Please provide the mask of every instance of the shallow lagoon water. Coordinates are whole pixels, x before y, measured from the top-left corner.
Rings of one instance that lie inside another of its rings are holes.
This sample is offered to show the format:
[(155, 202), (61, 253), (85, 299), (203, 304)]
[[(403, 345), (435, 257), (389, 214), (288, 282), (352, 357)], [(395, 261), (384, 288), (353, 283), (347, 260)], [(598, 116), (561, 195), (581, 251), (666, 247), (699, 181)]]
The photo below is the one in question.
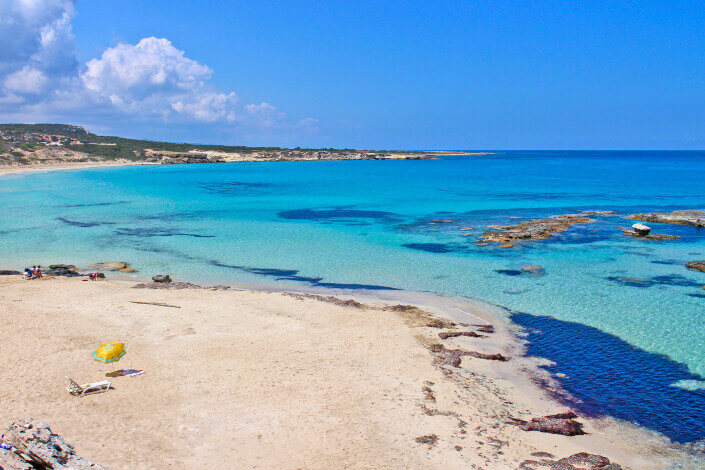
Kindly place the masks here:
[[(471, 297), (507, 307), (529, 332), (530, 353), (551, 358), (565, 388), (575, 396), (586, 413), (607, 413), (654, 429), (679, 442), (705, 439), (705, 289), (705, 274), (685, 269), (685, 261), (705, 258), (705, 230), (687, 226), (649, 224), (654, 232), (680, 235), (681, 240), (656, 242), (628, 238), (616, 227), (634, 223), (617, 217), (597, 217), (593, 224), (577, 226), (549, 240), (526, 243), (511, 249), (477, 245), (477, 238), (489, 225), (514, 223), (528, 218), (590, 210), (613, 210), (620, 213), (705, 207), (705, 152), (511, 152), (505, 155), (414, 161), (286, 162), (111, 168), (0, 177), (0, 264), (3, 268), (63, 262), (86, 266), (97, 261), (126, 260), (143, 274), (170, 273), (174, 278), (210, 282), (272, 283), (354, 289), (405, 289)], [(521, 273), (520, 266), (539, 263), (544, 269), (543, 275)]]

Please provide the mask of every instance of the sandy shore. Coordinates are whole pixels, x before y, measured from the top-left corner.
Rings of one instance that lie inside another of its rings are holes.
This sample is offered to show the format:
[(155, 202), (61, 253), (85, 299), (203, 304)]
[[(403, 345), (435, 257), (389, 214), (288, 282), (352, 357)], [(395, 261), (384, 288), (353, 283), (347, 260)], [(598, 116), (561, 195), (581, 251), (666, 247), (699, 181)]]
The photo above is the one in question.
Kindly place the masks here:
[(24, 173), (69, 170), (108, 167), (123, 166), (146, 165), (150, 163), (138, 162), (132, 162), (125, 160), (124, 161), (106, 162), (64, 162), (53, 164), (45, 164), (47, 163), (29, 165), (15, 166), (8, 165), (0, 166), (0, 175)]
[[(547, 452), (559, 459), (581, 451), (604, 455), (628, 469), (662, 468), (678, 455), (655, 438), (613, 421), (580, 419), (589, 435), (571, 437), (524, 431), (509, 422), (511, 417), (523, 419), (564, 411), (527, 378), (532, 365), (517, 355), (521, 349), (503, 322), (480, 306), (466, 303), (424, 302), (423, 310), (400, 312), (381, 309), (390, 302), (367, 298), (365, 305), (338, 305), (307, 294), (232, 289), (223, 291), (204, 289), (169, 290), (133, 289), (134, 282), (113, 280), (93, 282), (60, 278), (24, 281), (13, 275), (0, 277), (0, 413), (2, 429), (15, 419), (28, 416), (46, 421), (84, 456), (115, 469), (165, 468), (445, 468), (515, 469), (525, 460), (542, 460), (531, 453)], [(117, 366), (146, 370), (144, 376), (113, 378), (114, 391), (79, 399), (65, 392), (64, 374), (83, 382), (102, 380), (110, 368), (92, 360), (92, 349), (107, 341), (125, 341), (128, 352)], [(442, 343), (446, 347), (513, 356), (507, 363), (464, 356), (460, 368), (435, 363), (429, 344)], [(468, 331), (469, 327), (437, 328), (427, 326), (432, 318), (495, 325), (496, 332), (483, 338), (438, 338), (440, 331)], [(435, 443), (416, 442), (424, 436), (438, 436)], [(180, 307), (166, 307), (132, 302), (158, 302)]]

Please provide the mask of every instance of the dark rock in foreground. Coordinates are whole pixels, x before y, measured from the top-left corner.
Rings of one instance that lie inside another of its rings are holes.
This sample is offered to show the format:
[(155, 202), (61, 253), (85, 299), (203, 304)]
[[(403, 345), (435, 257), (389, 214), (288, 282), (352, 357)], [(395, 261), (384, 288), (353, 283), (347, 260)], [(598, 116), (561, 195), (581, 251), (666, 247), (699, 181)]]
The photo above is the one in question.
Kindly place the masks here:
[(680, 211), (666, 212), (656, 212), (633, 214), (625, 216), (627, 219), (636, 220), (641, 220), (651, 222), (684, 225), (692, 225), (698, 227), (705, 227), (705, 211), (701, 210), (678, 210)]
[(30, 466), (15, 466), (19, 469), (33, 468), (46, 469), (101, 470), (105, 468), (76, 454), (73, 447), (56, 434), (52, 432), (48, 424), (28, 418), (23, 418), (12, 423), (4, 434), (3, 443), (11, 447), (13, 453), (20, 459), (15, 459), (17, 463), (26, 462)]
[(524, 431), (536, 431), (554, 434), (558, 434), (568, 436), (582, 435), (586, 434), (582, 429), (583, 424), (575, 420), (577, 416), (574, 412), (567, 412), (543, 417), (533, 418), (528, 422), (523, 420), (513, 419)]
[(467, 351), (459, 349), (447, 349), (443, 344), (433, 344), (428, 348), (436, 355), (435, 363), (449, 365), (459, 368), (462, 360), (462, 356), (469, 356), (482, 359), (502, 361), (502, 362), (510, 360), (509, 358), (501, 354), (487, 354), (474, 351)]
[(18, 271), (10, 270), (0, 270), (0, 275), (21, 275), (22, 273)]
[(541, 468), (547, 468), (553, 470), (621, 470), (621, 466), (610, 462), (609, 458), (599, 455), (582, 452), (557, 460), (551, 460), (552, 454), (545, 452), (535, 452), (531, 454), (534, 457), (548, 457), (539, 461), (533, 460), (527, 460), (521, 463), (519, 468), (523, 470), (531, 470)]
[(156, 275), (152, 277), (152, 280), (157, 283), (169, 283), (173, 282), (169, 275)]
[(689, 269), (705, 272), (705, 260), (700, 260), (702, 261), (695, 261), (687, 262), (685, 266)]
[(49, 265), (49, 269), (42, 273), (47, 276), (58, 276), (75, 277), (80, 275), (75, 265), (57, 264)]

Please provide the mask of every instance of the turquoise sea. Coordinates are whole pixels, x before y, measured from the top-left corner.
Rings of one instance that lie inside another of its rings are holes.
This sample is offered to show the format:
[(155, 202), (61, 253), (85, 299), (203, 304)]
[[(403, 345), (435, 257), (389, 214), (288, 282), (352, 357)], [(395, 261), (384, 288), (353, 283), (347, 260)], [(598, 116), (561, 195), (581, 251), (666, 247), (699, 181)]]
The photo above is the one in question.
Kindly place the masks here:
[[(634, 223), (618, 217), (597, 217), (594, 223), (575, 227), (549, 240), (527, 242), (509, 249), (477, 245), (477, 239), (487, 226), (585, 210), (612, 210), (620, 214), (705, 207), (705, 152), (569, 152), (552, 151), (405, 161), (286, 162), (130, 167), (0, 176), (0, 269), (19, 268), (34, 264), (68, 263), (85, 266), (98, 261), (126, 260), (143, 275), (169, 273), (174, 279), (220, 283), (274, 283), (342, 289), (402, 289), (471, 297), (506, 307), (513, 321), (527, 329), (530, 354), (548, 358), (555, 364), (548, 366), (584, 413), (607, 414), (651, 428), (680, 443), (705, 439), (705, 288), (705, 274), (685, 269), (685, 261), (705, 259), (705, 228), (649, 223), (654, 232), (679, 235), (680, 240), (656, 242), (626, 237), (618, 227)], [(521, 273), (520, 266), (539, 263), (544, 269), (542, 276)], [(428, 224), (437, 218), (452, 221)]]

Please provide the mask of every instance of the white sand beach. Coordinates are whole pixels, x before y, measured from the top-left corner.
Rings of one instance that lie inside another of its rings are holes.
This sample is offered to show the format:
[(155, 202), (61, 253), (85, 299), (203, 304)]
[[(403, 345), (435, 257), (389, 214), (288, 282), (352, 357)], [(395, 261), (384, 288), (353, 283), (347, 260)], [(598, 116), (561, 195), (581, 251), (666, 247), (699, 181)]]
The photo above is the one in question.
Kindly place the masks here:
[[(642, 432), (610, 420), (579, 419), (588, 435), (570, 437), (521, 430), (510, 418), (524, 419), (565, 411), (529, 380), (530, 362), (516, 355), (521, 349), (503, 323), (478, 306), (469, 305), (465, 310), (493, 324), (497, 331), (482, 338), (462, 337), (439, 340), (439, 331), (472, 331), (468, 326), (450, 327), (440, 311), (433, 308), (438, 328), (426, 326), (434, 318), (420, 309), (403, 312), (383, 310), (384, 302), (365, 301), (375, 306), (338, 305), (312, 295), (262, 291), (193, 289), (177, 290), (134, 289), (134, 282), (117, 280), (91, 282), (57, 277), (25, 282), (17, 276), (0, 277), (0, 397), (1, 427), (27, 415), (47, 422), (85, 457), (114, 469), (181, 468), (445, 468), (516, 468), (526, 460), (542, 460), (531, 453), (547, 452), (559, 459), (578, 452), (601, 454), (628, 469), (661, 468), (678, 454)], [(79, 398), (67, 393), (65, 374), (82, 383), (103, 380), (112, 367), (93, 361), (91, 353), (101, 342), (124, 341), (128, 351), (116, 367), (145, 370), (143, 376), (111, 378), (114, 388), (106, 393)], [(510, 355), (512, 360), (501, 362), (463, 356), (460, 368), (435, 363), (428, 345), (436, 343), (452, 348)], [(159, 302), (169, 307), (133, 302)]]

